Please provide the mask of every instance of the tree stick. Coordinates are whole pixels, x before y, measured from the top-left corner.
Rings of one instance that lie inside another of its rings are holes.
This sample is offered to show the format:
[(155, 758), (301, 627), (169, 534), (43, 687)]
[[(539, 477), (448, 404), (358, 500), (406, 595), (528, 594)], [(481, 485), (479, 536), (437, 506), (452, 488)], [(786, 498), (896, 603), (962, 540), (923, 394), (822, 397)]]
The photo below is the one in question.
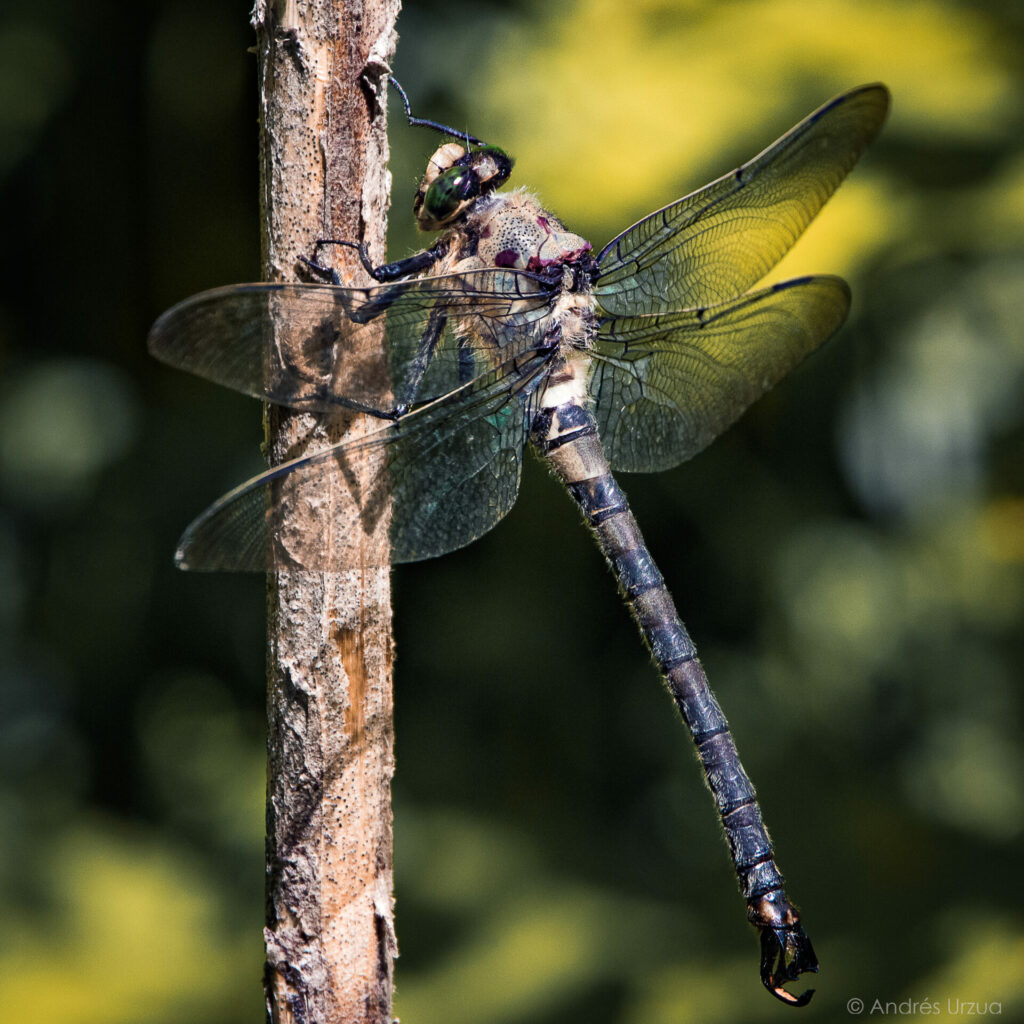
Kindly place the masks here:
[[(287, 1024), (391, 1024), (392, 959), (398, 954), (393, 924), (390, 782), (393, 770), (391, 606), (388, 569), (370, 566), (336, 573), (277, 572), (268, 586), (268, 743), (266, 964), (264, 982), (268, 1021)], [(251, 19), (257, 31), (260, 83), (263, 261), (266, 281), (291, 280), (319, 237), (365, 240), (376, 260), (383, 258), (389, 184), (384, 73), (394, 52), (398, 0), (257, 0)], [(366, 430), (358, 416), (331, 420), (271, 407), (267, 411), (267, 450), (272, 463)], [(358, 464), (325, 495), (326, 507), (342, 506), (359, 482)], [(337, 267), (344, 281), (363, 283), (358, 264)], [(287, 528), (303, 530), (303, 510), (294, 510)]]

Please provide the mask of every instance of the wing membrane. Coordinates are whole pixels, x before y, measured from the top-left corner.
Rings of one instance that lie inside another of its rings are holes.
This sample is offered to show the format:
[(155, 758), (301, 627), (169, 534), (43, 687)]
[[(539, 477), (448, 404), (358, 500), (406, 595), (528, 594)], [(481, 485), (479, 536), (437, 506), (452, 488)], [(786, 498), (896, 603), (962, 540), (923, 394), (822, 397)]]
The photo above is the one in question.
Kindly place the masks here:
[(713, 308), (658, 315), (611, 318), (599, 327), (590, 384), (601, 437), (613, 469), (635, 472), (651, 472), (669, 468), (697, 454), (742, 414), (745, 409), (837, 330), (848, 312), (850, 296), (846, 283), (837, 277), (819, 276), (791, 280)]
[(493, 527), (510, 509), (517, 495), (530, 415), (530, 399), (550, 357), (544, 352), (507, 364), (361, 439), (343, 442), (270, 469), (221, 498), (190, 525), (180, 541), (176, 559), (181, 568), (203, 570), (263, 570), (284, 569), (331, 571), (412, 561), (433, 557), (466, 545)]
[(747, 290), (763, 277), (786, 253), (878, 133), (888, 110), (889, 94), (883, 85), (869, 85), (848, 92), (823, 105), (747, 164), (643, 219), (612, 240), (598, 256), (600, 271), (594, 291), (603, 310), (618, 315), (657, 313), (720, 303)]
[[(504, 268), (431, 277), (360, 289), (316, 284), (248, 284), (214, 289), (186, 299), (162, 315), (150, 330), (149, 350), (162, 361), (243, 393), (290, 407), (314, 411), (337, 411), (340, 407), (387, 412), (398, 402), (429, 401), (447, 393), (506, 360), (533, 348), (552, 290), (532, 274)], [(453, 329), (456, 323), (469, 326), (482, 341), (469, 347)], [(387, 357), (382, 359), (379, 332), (384, 329)]]

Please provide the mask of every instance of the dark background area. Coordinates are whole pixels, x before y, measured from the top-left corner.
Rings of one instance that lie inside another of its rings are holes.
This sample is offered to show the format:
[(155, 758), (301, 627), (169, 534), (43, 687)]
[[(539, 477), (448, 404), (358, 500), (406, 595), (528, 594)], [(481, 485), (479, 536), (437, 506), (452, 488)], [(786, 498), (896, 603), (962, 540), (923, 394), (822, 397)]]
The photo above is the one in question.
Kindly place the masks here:
[[(1000, 1005), (1003, 1020), (1024, 1020), (1022, 601), (1024, 597), (1024, 55), (1019, 7), (1000, 3), (701, 3), (407, 3), (395, 67), (419, 114), (469, 129), (518, 157), (512, 184), (533, 187), (568, 224), (599, 246), (627, 224), (751, 156), (831, 95), (865, 81), (886, 80), (895, 106), (882, 137), (773, 279), (807, 271), (843, 273), (854, 288), (854, 312), (842, 332), (694, 462), (661, 475), (622, 480), (727, 714), (823, 968), (804, 1020), (847, 1020), (847, 1000), (939, 1003), (942, 1019), (961, 1001)], [(144, 350), (147, 327), (165, 307), (199, 289), (258, 277), (256, 72), (244, 3), (52, 4), (0, 12), (0, 152), (5, 270), (0, 281), (0, 962), (6, 1017), (22, 1022), (240, 1022), (262, 1019), (264, 579), (179, 574), (170, 559), (179, 532), (200, 509), (259, 466), (260, 406), (154, 363)], [(482, 541), (443, 559), (395, 570), (397, 759), (395, 787), (399, 1013), (407, 1023), (767, 1021), (788, 1013), (759, 988), (756, 946), (688, 740), (572, 504), (533, 459), (514, 511)], [(409, 212), (416, 179), (438, 139), (408, 126), (392, 105), (393, 257), (418, 247)]]

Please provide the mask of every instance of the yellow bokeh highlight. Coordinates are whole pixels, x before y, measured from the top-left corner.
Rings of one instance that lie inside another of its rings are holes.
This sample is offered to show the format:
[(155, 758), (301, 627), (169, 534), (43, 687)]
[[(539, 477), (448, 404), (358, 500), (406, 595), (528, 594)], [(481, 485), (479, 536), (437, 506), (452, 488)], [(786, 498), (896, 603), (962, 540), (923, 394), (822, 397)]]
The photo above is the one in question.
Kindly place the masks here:
[[(996, 138), (1020, 102), (1015, 80), (998, 58), (1002, 45), (985, 19), (969, 10), (927, 2), (894, 5), (881, 0), (827, 1), (809, 7), (798, 0), (715, 4), (638, 0), (624, 17), (622, 6), (609, 0), (583, 0), (547, 8), (546, 24), (514, 27), (500, 34), (483, 80), (490, 82), (489, 132), (517, 157), (516, 180), (536, 189), (548, 206), (579, 230), (611, 232), (717, 177), (758, 153), (799, 119), (838, 92), (869, 81), (884, 80), (895, 96), (893, 123), (906, 134), (965, 141)], [(899, 218), (899, 210), (886, 203), (880, 187), (864, 187), (859, 202), (850, 199), (841, 224), (838, 199), (822, 215), (832, 228), (819, 230), (817, 271), (844, 270), (855, 251), (864, 259), (886, 238), (886, 226)], [(600, 235), (591, 239), (598, 247), (608, 239)]]
[(54, 841), (48, 875), (56, 909), (47, 925), (6, 919), (0, 970), (4, 976), (3, 1019), (25, 1024), (141, 1024), (145, 1022), (211, 1019), (199, 1010), (229, 1004), (238, 991), (237, 979), (247, 971), (251, 974), (254, 1015), (258, 1009), (261, 944), (258, 930), (248, 929), (242, 939), (226, 934), (217, 920), (219, 901), (216, 886), (190, 858), (131, 831), (103, 822), (89, 822)]
[(961, 1019), (969, 1016), (980, 1017), (978, 1010), (972, 1014), (965, 1008), (950, 1013), (960, 1002), (990, 1004), (988, 1016), (1006, 1020), (1019, 1020), (1024, 1007), (1024, 933), (1019, 922), (995, 916), (983, 917), (972, 914), (970, 910), (950, 908), (945, 926), (951, 937), (952, 952), (948, 962), (931, 976), (914, 983), (914, 991), (939, 1003), (942, 1012), (937, 1019)]
[(1019, 250), (1024, 243), (1024, 155), (1017, 155), (1006, 163), (985, 187), (969, 194), (963, 219), (965, 229), (973, 243), (996, 250), (1011, 247)]
[(1006, 498), (992, 502), (983, 512), (980, 521), (981, 536), (981, 546), (991, 560), (1003, 563), (1024, 563), (1024, 498)]
[[(623, 1024), (687, 1024), (694, 1021), (703, 1024), (725, 1024), (736, 1021), (753, 1022), (779, 1020), (782, 1012), (776, 1002), (766, 996), (748, 960), (731, 959), (727, 961), (703, 959), (698, 952), (689, 957), (690, 962), (651, 972), (636, 992), (623, 1017)], [(812, 982), (789, 986), (797, 994), (815, 986)]]
[(599, 978), (615, 972), (622, 959), (621, 946), (625, 941), (640, 948), (653, 932), (652, 923), (662, 916), (661, 908), (573, 884), (543, 885), (531, 881), (508, 889), (504, 897), (491, 903), (491, 916), (427, 975), (401, 975), (396, 986), (395, 1016), (422, 1024), (514, 1024), (540, 1014), (592, 985)]

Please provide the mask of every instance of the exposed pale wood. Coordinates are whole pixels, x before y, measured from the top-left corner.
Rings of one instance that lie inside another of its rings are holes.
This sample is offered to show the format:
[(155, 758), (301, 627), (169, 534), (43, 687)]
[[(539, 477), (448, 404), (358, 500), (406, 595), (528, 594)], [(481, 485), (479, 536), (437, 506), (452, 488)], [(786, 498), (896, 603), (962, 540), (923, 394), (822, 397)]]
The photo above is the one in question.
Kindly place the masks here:
[[(278, 573), (270, 579), (268, 598), (268, 740), (266, 994), (268, 1020), (290, 1024), (382, 1024), (391, 1021), (392, 960), (397, 953), (393, 922), (390, 784), (393, 762), (389, 577), (384, 567), (334, 574)], [(317, 237), (365, 239), (376, 259), (382, 258), (389, 190), (383, 73), (394, 51), (398, 0), (371, 0), (345, 4), (323, 0), (259, 0), (251, 16), (257, 32), (260, 79), (264, 269), (267, 280), (293, 280)], [(356, 417), (330, 422), (276, 408), (268, 410), (268, 453), (275, 462), (367, 428)], [(353, 263), (338, 262), (343, 280), (365, 280)], [(342, 481), (325, 499), (329, 507), (349, 499)], [(347, 467), (358, 481), (360, 466)]]

